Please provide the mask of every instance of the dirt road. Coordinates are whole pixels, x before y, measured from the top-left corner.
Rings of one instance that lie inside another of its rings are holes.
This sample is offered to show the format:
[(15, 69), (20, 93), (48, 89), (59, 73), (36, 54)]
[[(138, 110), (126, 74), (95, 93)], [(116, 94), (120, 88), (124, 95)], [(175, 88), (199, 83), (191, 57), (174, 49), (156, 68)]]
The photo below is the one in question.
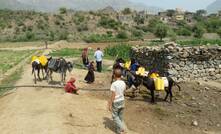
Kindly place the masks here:
[[(43, 89), (39, 88), (19, 88), (11, 91), (6, 95), (0, 98), (0, 126), (1, 134), (81, 134), (113, 134), (114, 129), (110, 114), (106, 109), (107, 103), (105, 100), (98, 99), (89, 97), (87, 92), (80, 92), (80, 96), (66, 93), (61, 89), (53, 89), (47, 88)], [(31, 74), (31, 69), (30, 65), (26, 65), (24, 69), (25, 70), (23, 74), (22, 79), (17, 82), (18, 85), (23, 84), (33, 84), (33, 77)], [(74, 69), (72, 73), (76, 78), (80, 80), (77, 84), (80, 87), (88, 87), (85, 83), (81, 81), (87, 72), (83, 70)], [(98, 78), (105, 77), (104, 74), (97, 74)], [(54, 80), (59, 80), (59, 75), (55, 75)], [(37, 83), (42, 85), (47, 84), (45, 81)], [(97, 81), (97, 84), (106, 84), (101, 81)], [(129, 132), (129, 133), (133, 134), (133, 132)], [(92, 87), (96, 85), (95, 83)]]

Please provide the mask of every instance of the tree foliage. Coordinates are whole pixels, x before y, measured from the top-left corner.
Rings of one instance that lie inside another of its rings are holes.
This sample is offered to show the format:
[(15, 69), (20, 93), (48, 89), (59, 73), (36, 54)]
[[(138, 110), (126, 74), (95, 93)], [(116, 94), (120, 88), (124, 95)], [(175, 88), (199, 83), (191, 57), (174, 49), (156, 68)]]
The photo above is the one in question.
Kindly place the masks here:
[(154, 32), (155, 36), (159, 37), (161, 41), (163, 41), (161, 40), (167, 36), (168, 28), (165, 24), (158, 24), (156, 25), (155, 34)]

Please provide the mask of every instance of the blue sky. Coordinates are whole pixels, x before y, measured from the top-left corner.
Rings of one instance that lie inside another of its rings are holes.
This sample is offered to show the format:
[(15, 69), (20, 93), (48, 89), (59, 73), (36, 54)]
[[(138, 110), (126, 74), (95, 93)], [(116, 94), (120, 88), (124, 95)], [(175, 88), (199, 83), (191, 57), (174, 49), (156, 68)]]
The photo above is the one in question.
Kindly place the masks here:
[(153, 6), (160, 7), (165, 9), (169, 9), (170, 8), (175, 9), (176, 7), (191, 11), (194, 11), (198, 9), (204, 9), (210, 4), (216, 0), (129, 0), (135, 2), (143, 3), (149, 6)]

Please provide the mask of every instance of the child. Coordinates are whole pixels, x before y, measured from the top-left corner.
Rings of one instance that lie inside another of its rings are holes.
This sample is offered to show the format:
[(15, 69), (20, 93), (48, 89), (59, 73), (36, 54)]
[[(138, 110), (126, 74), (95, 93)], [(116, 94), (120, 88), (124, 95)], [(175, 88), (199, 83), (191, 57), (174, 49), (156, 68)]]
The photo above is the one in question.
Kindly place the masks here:
[(88, 72), (85, 78), (85, 81), (90, 84), (91, 82), (92, 84), (95, 80), (95, 78), (94, 74), (95, 68), (94, 61), (90, 62), (90, 63), (88, 67)]
[(77, 94), (78, 95), (77, 91), (78, 91), (74, 83), (75, 83), (76, 79), (73, 77), (71, 77), (70, 80), (69, 80), (64, 88), (66, 92), (71, 93)]

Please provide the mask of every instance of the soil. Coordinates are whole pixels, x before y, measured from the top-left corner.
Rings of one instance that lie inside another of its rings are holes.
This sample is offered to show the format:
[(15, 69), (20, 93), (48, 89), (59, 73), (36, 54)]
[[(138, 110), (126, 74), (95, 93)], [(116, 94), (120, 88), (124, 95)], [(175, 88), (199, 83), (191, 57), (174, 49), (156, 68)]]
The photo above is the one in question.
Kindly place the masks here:
[[(88, 85), (83, 80), (87, 72), (86, 70), (80, 69), (75, 69), (70, 73), (68, 73), (67, 80), (73, 75), (77, 80), (76, 85), (80, 88), (92, 89), (95, 88), (106, 88), (106, 91), (98, 92), (80, 90), (78, 95), (65, 93), (63, 89), (41, 88), (18, 88), (8, 92), (0, 97), (0, 126), (1, 134), (80, 134), (114, 134), (114, 127), (110, 112), (107, 109), (107, 101), (110, 95), (108, 89), (110, 85), (111, 72), (95, 73), (96, 77), (95, 83)], [(131, 134), (202, 134), (221, 134), (221, 83), (213, 81), (211, 82), (190, 82), (180, 83), (181, 91), (179, 91), (175, 86), (173, 89), (174, 97), (172, 103), (161, 101), (164, 96), (164, 92), (159, 92), (160, 95), (157, 99), (157, 104), (151, 104), (149, 92), (143, 87), (137, 97), (134, 98), (126, 97), (126, 105), (124, 115), (125, 123), (128, 129), (126, 133)], [(16, 83), (19, 85), (33, 84), (34, 83), (30, 64), (24, 64), (24, 72), (22, 78)], [(53, 74), (55, 82), (51, 82), (48, 84), (55, 85), (59, 84), (60, 76), (57, 74)], [(37, 85), (48, 85), (47, 81), (38, 81)], [(45, 53), (46, 55), (49, 51), (48, 49)], [(198, 124), (193, 125), (193, 121)]]

